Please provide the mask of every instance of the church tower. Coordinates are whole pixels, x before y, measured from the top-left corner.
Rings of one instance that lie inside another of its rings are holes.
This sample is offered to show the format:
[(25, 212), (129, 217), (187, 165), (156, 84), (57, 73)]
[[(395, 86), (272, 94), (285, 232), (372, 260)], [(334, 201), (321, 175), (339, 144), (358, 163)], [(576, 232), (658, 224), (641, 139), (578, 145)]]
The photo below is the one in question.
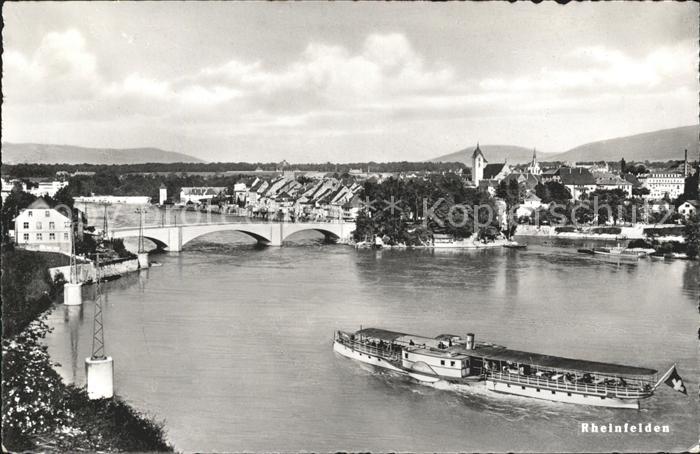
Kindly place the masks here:
[(534, 175), (539, 175), (543, 172), (542, 171), (537, 160), (536, 153), (536, 149), (533, 149), (533, 155), (532, 160), (530, 164), (527, 169), (527, 172)]
[(478, 143), (472, 155), (472, 181), (474, 185), (478, 187), (479, 183), (483, 178), (484, 167), (485, 167), (487, 162), (481, 150)]

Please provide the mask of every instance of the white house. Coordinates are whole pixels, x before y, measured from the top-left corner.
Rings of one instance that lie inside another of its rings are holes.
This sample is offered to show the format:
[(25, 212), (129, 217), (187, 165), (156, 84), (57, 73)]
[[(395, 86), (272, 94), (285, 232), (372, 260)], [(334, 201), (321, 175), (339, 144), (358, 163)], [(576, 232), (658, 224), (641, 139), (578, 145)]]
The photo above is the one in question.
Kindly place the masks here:
[(38, 187), (30, 189), (29, 192), (34, 195), (38, 197), (46, 196), (53, 197), (61, 188), (65, 187), (69, 184), (68, 181), (49, 181), (47, 182), (39, 182)]
[(657, 200), (657, 199), (663, 198), (667, 193), (670, 199), (675, 199), (684, 192), (685, 178), (681, 173), (651, 173), (647, 174), (642, 174), (637, 177), (642, 184), (642, 187), (648, 188), (650, 192), (645, 198)]
[(595, 179), (597, 188), (603, 190), (612, 190), (619, 189), (623, 191), (629, 199), (632, 195), (633, 184), (628, 181), (615, 174), (611, 173), (600, 172), (593, 174)]
[(529, 217), (538, 209), (543, 206), (539, 197), (533, 193), (529, 193), (524, 199), (522, 204), (520, 204), (516, 210), (515, 215), (517, 218), (524, 217)]
[(696, 200), (690, 200), (686, 201), (678, 207), (678, 212), (686, 218), (697, 214), (700, 209), (700, 201)]
[(43, 199), (39, 198), (32, 203), (15, 218), (15, 243), (27, 249), (67, 253), (71, 253), (72, 229), (70, 213), (62, 213), (55, 209), (51, 209)]

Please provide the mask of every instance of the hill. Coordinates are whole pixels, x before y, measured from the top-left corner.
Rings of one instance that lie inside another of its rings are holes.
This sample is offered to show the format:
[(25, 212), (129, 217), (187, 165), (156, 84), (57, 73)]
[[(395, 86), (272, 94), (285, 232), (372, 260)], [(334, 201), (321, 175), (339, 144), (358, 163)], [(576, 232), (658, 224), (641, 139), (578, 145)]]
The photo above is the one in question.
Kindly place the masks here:
[(684, 150), (688, 149), (689, 159), (696, 159), (698, 151), (698, 134), (700, 130), (700, 124), (661, 130), (629, 136), (593, 142), (578, 146), (561, 154), (552, 155), (550, 159), (564, 161), (617, 161), (624, 157), (625, 161), (657, 161), (680, 160), (684, 158)]
[[(480, 148), (484, 154), (488, 162), (495, 163), (503, 162), (507, 158), (509, 163), (513, 164), (530, 162), (533, 154), (533, 150), (528, 148), (510, 145), (480, 145)], [(475, 145), (459, 151), (429, 160), (432, 162), (461, 162), (471, 166), (471, 156), (476, 146)], [(551, 160), (551, 154), (543, 153), (537, 150), (537, 156), (539, 161)]]
[(91, 148), (66, 145), (36, 144), (28, 143), (2, 143), (2, 162), (6, 164), (32, 163), (41, 164), (137, 164), (146, 163), (203, 162), (203, 160), (181, 153), (167, 151), (156, 148), (139, 148), (125, 149)]

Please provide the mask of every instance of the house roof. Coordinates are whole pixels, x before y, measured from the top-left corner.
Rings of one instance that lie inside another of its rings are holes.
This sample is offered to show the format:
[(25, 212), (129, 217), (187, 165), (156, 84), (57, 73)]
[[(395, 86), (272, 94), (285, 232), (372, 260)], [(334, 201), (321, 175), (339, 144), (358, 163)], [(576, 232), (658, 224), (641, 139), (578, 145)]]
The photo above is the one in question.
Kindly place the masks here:
[(492, 179), (501, 172), (505, 165), (505, 163), (494, 163), (492, 164), (488, 164), (484, 167), (483, 174), (483, 179)]
[(38, 198), (34, 201), (28, 206), (28, 209), (50, 209), (50, 207), (46, 201), (42, 198), (40, 198), (42, 197)]
[(559, 174), (561, 181), (563, 185), (595, 185), (596, 183), (594, 178), (591, 173), (587, 169), (578, 167), (580, 168), (560, 168)]
[(622, 178), (615, 174), (611, 173), (597, 173), (595, 177), (596, 184), (601, 185), (632, 185), (632, 183)]
[(693, 206), (697, 209), (699, 209), (700, 207), (700, 200), (686, 200), (683, 204), (687, 203)]

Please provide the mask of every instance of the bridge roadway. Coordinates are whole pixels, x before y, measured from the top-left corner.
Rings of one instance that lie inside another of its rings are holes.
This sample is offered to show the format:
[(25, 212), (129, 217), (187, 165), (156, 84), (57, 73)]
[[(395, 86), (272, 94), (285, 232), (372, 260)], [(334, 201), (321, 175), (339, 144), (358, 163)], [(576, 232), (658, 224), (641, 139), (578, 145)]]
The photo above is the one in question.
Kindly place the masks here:
[[(328, 240), (339, 241), (347, 241), (356, 227), (354, 222), (300, 222), (296, 223), (284, 222), (226, 222), (224, 223), (181, 224), (143, 226), (143, 233), (144, 237), (154, 242), (158, 248), (176, 252), (181, 251), (183, 246), (195, 238), (210, 233), (224, 231), (235, 231), (247, 234), (255, 239), (261, 244), (272, 246), (280, 246), (291, 235), (302, 231), (313, 230), (324, 234)], [(139, 237), (139, 227), (125, 227), (109, 229), (109, 237), (114, 238)]]

